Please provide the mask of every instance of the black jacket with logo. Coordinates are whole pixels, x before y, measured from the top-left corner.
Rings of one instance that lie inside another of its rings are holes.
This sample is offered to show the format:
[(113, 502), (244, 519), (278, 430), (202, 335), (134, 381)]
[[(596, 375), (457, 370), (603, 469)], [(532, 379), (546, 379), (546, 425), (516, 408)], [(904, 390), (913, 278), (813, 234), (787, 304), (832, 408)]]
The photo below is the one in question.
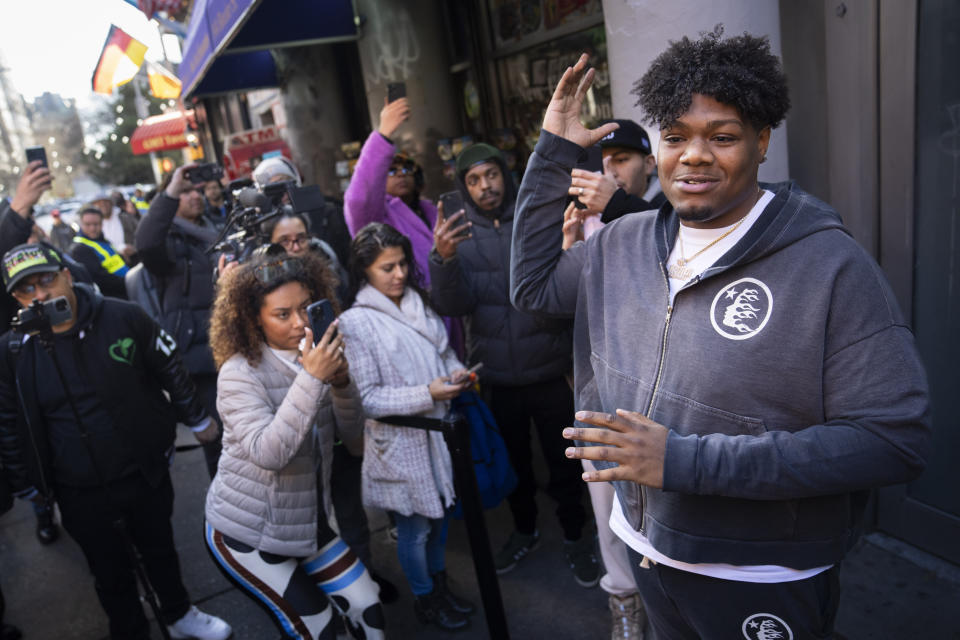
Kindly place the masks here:
[[(157, 484), (166, 471), (178, 420), (189, 425), (200, 424), (205, 417), (205, 411), (197, 400), (195, 388), (181, 361), (175, 342), (136, 304), (102, 296), (88, 285), (74, 284), (78, 305), (78, 325), (59, 340), (67, 340), (73, 345), (71, 362), (61, 362), (65, 369), (79, 371), (95, 389), (96, 396), (110, 417), (117, 435), (149, 482)], [(64, 395), (59, 380), (39, 379), (38, 372), (50, 370), (50, 357), (36, 339), (11, 331), (0, 337), (0, 462), (13, 491), (25, 497), (35, 488), (49, 498), (54, 494), (55, 474), (48, 430), (43, 408), (51, 394)], [(58, 358), (70, 357), (71, 350), (57, 348)], [(90, 456), (83, 446), (74, 453), (78, 456)]]

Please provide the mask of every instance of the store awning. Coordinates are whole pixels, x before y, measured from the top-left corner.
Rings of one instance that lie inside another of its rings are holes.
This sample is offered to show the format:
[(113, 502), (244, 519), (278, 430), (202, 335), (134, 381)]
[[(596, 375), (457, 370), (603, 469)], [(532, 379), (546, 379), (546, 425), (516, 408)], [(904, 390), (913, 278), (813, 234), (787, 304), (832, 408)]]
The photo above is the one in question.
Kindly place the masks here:
[(282, 2), (268, 2), (260, 0), (196, 0), (191, 17), (179, 71), (186, 97), (277, 86), (276, 71), (270, 49), (355, 39), (358, 35), (352, 0), (286, 0)]
[(142, 124), (135, 129), (130, 140), (133, 153), (137, 155), (158, 151), (177, 149), (188, 146), (186, 131), (188, 123), (188, 118), (193, 118), (193, 111), (184, 112), (178, 110), (156, 116), (152, 116), (144, 119)]

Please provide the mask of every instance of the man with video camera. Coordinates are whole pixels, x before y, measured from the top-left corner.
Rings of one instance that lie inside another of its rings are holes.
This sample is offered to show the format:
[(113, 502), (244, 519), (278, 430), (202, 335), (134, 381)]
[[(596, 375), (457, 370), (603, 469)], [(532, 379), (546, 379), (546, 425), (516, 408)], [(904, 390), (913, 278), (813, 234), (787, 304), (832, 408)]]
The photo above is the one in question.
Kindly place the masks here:
[[(219, 423), (216, 407), (216, 371), (208, 341), (209, 318), (214, 296), (214, 257), (206, 252), (217, 239), (218, 231), (204, 216), (203, 184), (209, 177), (203, 169), (220, 169), (214, 165), (191, 164), (178, 167), (169, 179), (160, 184), (158, 193), (151, 203), (148, 214), (142, 219), (136, 234), (136, 249), (157, 290), (157, 297), (161, 306), (158, 322), (175, 339), (181, 350), (184, 363), (196, 386), (199, 400), (209, 414)], [(204, 443), (205, 461), (211, 478), (216, 472), (220, 451), (219, 436)]]
[[(6, 291), (23, 307), (13, 330), (0, 337), (0, 463), (13, 492), (20, 498), (54, 500), (60, 505), (63, 527), (80, 545), (94, 575), (98, 597), (109, 619), (112, 638), (148, 639), (148, 624), (139, 598), (134, 569), (147, 576), (160, 601), (158, 614), (173, 638), (226, 639), (231, 631), (227, 624), (192, 607), (183, 585), (171, 527), (173, 492), (169, 470), (177, 420), (192, 426), (199, 440), (213, 436), (217, 429), (201, 405), (172, 338), (135, 304), (102, 296), (87, 284), (75, 283), (60, 254), (47, 244), (22, 244), (5, 253), (0, 267)], [(143, 560), (134, 562), (133, 546)]]

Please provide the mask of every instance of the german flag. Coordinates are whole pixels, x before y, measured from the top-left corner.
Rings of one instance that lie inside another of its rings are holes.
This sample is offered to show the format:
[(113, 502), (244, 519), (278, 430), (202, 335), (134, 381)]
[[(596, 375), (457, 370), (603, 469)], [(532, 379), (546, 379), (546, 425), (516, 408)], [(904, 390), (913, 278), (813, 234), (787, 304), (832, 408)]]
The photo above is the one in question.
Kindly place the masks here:
[(143, 62), (147, 47), (116, 26), (112, 24), (92, 78), (93, 90), (98, 93), (105, 94), (112, 94), (114, 87), (127, 83), (135, 76)]

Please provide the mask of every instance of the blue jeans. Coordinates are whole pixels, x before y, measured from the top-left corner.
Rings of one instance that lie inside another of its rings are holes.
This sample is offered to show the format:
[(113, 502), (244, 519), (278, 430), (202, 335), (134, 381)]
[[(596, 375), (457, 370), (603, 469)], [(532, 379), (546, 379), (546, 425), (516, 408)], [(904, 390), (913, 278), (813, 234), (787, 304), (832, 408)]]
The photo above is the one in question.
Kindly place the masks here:
[(415, 596), (421, 596), (431, 593), (433, 589), (433, 580), (431, 576), (445, 569), (445, 547), (450, 513), (445, 513), (444, 518), (432, 519), (416, 514), (406, 516), (393, 512), (398, 535), (397, 546), (399, 562)]

